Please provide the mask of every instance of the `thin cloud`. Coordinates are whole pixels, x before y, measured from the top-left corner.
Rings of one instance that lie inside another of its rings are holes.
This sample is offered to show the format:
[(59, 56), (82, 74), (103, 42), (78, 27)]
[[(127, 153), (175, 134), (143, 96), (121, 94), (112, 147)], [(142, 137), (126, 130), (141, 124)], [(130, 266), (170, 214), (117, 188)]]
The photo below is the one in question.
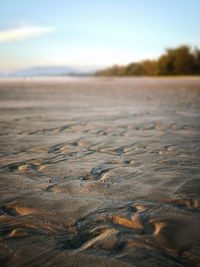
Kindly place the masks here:
[(24, 40), (31, 37), (34, 37), (42, 35), (46, 33), (50, 33), (56, 30), (53, 28), (46, 27), (32, 26), (23, 26), (23, 27), (12, 29), (1, 31), (0, 32), (0, 42), (9, 42), (13, 41)]

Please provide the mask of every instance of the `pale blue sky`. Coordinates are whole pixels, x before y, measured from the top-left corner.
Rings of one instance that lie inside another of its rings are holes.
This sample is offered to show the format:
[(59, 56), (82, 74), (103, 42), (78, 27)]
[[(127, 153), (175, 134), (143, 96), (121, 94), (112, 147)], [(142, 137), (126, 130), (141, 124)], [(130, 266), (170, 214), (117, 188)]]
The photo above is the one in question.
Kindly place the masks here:
[(65, 65), (86, 67), (95, 66), (106, 66), (116, 64), (124, 64), (146, 58), (155, 58), (164, 52), (165, 48), (170, 47), (175, 47), (181, 44), (187, 44), (200, 47), (200, 0), (84, 0), (1, 0), (0, 17), (0, 71), (9, 71), (22, 68), (44, 65)]

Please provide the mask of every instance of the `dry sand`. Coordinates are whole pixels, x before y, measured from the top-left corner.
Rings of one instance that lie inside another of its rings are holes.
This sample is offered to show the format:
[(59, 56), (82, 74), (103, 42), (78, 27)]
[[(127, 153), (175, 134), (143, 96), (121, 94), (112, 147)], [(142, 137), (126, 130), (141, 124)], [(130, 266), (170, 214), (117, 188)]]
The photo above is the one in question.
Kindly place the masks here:
[(0, 266), (188, 266), (197, 266), (200, 262), (200, 179), (199, 175), (200, 163), (199, 131), (200, 123), (200, 78), (156, 79), (146, 78), (128, 79), (73, 78), (75, 79), (39, 80), (23, 79), (25, 80), (0, 81), (1, 168), (0, 173)]

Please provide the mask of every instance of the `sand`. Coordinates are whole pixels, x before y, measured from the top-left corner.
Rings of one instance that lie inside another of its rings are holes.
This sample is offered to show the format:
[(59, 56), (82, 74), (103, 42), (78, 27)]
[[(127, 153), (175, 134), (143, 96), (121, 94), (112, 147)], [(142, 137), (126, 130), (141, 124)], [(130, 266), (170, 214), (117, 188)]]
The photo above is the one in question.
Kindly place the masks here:
[(200, 262), (200, 179), (199, 175), (200, 163), (200, 130), (200, 78), (122, 78), (64, 78), (60, 79), (21, 79), (0, 81), (0, 122), (1, 130), (0, 141), (1, 145), (0, 194), (0, 266), (6, 266), (197, 266)]

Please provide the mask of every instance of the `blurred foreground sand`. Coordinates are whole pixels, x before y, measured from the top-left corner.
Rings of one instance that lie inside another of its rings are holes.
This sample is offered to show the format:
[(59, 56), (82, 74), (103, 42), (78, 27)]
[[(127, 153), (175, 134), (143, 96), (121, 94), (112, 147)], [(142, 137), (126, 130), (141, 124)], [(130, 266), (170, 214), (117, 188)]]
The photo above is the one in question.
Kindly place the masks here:
[(0, 266), (159, 266), (197, 266), (200, 262), (200, 140), (199, 136), (200, 120), (200, 78), (157, 79), (149, 78), (114, 78), (72, 78), (74, 79), (39, 80), (23, 79), (25, 80), (0, 81), (1, 168), (0, 177)]

